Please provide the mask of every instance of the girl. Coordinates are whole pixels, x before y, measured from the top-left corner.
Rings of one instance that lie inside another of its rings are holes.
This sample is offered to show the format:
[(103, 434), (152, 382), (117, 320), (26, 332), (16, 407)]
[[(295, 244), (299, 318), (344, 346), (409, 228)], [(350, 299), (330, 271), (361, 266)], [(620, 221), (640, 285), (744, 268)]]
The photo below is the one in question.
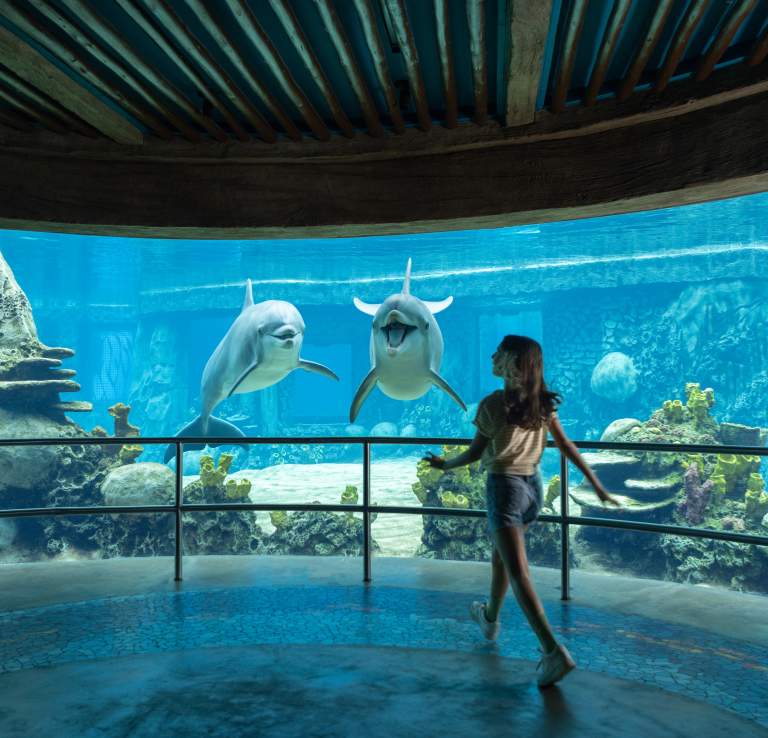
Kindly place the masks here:
[(542, 486), (537, 468), (545, 447), (547, 428), (561, 452), (581, 470), (603, 503), (619, 504), (605, 489), (561, 428), (555, 409), (561, 400), (557, 393), (549, 391), (544, 381), (542, 350), (536, 341), (525, 336), (507, 335), (492, 356), (492, 373), (504, 379), (504, 389), (493, 392), (481, 401), (474, 422), (477, 432), (468, 450), (449, 460), (431, 453), (425, 459), (435, 468), (448, 470), (482, 460), (483, 468), (487, 470), (486, 505), (489, 530), (493, 541), (491, 594), (487, 603), (473, 602), (469, 612), (487, 639), (494, 640), (499, 632), (499, 613), (510, 582), (518, 603), (540, 642), (543, 656), (537, 667), (539, 686), (548, 686), (561, 679), (576, 665), (565, 646), (557, 643), (530, 578), (523, 533), (537, 517), (543, 501)]

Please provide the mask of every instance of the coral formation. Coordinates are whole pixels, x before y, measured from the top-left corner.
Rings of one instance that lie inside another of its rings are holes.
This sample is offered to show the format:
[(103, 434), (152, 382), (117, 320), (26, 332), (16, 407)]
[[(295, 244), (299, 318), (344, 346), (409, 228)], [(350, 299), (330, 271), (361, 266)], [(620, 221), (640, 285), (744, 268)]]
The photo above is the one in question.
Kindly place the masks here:
[(710, 425), (715, 422), (709, 415), (709, 410), (715, 403), (713, 388), (707, 388), (702, 391), (699, 383), (685, 383), (686, 407), (690, 413), (695, 425), (699, 426), (704, 425)]
[(713, 476), (721, 476), (725, 483), (725, 496), (740, 496), (746, 488), (747, 481), (750, 475), (758, 470), (760, 465), (760, 457), (755, 455), (718, 454)]
[(686, 416), (685, 409), (682, 402), (678, 399), (673, 400), (667, 400), (663, 402), (662, 409), (665, 416), (669, 421), (671, 423), (680, 423), (684, 421)]
[(250, 481), (246, 479), (237, 480), (229, 479), (224, 484), (225, 490), (225, 494), (228, 500), (237, 501), (248, 501), (252, 485)]
[(215, 488), (222, 486), (227, 475), (233, 459), (233, 454), (227, 453), (222, 453), (219, 458), (218, 464), (215, 463), (213, 457), (207, 454), (200, 456), (200, 481), (204, 489)]
[(544, 499), (543, 506), (545, 509), (554, 510), (554, 500), (560, 496), (561, 479), (559, 475), (554, 475), (548, 482)]
[(691, 463), (685, 473), (684, 478), (685, 499), (678, 506), (678, 512), (683, 515), (688, 523), (692, 525), (699, 525), (704, 519), (704, 512), (710, 501), (713, 484), (711, 480), (701, 483), (698, 464)]
[(121, 464), (128, 464), (134, 462), (143, 451), (143, 446), (136, 444), (121, 445), (118, 454), (118, 459)]
[(752, 472), (749, 477), (745, 494), (745, 517), (758, 524), (768, 512), (768, 495), (765, 490), (765, 483), (763, 477), (758, 473)]
[(119, 402), (108, 408), (108, 412), (114, 419), (114, 434), (116, 438), (131, 437), (137, 437), (140, 433), (139, 427), (131, 424), (128, 419), (129, 414), (132, 406)]

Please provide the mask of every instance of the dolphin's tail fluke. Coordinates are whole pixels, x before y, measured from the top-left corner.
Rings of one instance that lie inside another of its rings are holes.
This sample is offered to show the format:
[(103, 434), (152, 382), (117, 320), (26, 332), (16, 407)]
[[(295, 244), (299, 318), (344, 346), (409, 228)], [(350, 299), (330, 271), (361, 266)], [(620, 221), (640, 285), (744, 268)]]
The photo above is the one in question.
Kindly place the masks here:
[(410, 293), (410, 285), (411, 271), (412, 261), (410, 257), (409, 258), (407, 264), (405, 277), (402, 290), (402, 294), (409, 295)]
[[(237, 427), (225, 420), (210, 415), (207, 420), (207, 427), (204, 426), (202, 415), (198, 417), (179, 431), (176, 436), (183, 439), (208, 436), (232, 438), (244, 437), (244, 433)], [(202, 449), (205, 445), (216, 446), (224, 444), (185, 443), (184, 443), (183, 451)], [(175, 456), (175, 445), (169, 445), (166, 449), (164, 459), (166, 463)], [(239, 446), (247, 452), (247, 446)]]

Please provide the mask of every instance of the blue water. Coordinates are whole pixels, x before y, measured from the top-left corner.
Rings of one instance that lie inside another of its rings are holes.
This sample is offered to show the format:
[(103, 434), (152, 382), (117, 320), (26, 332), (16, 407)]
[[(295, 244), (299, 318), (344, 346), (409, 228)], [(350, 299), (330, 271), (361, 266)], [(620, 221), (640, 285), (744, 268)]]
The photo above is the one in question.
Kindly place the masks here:
[[(454, 297), (453, 305), (436, 317), (446, 343), (441, 373), (471, 409), (467, 415), (436, 387), (416, 401), (391, 400), (375, 389), (364, 405), (357, 421), (367, 433), (381, 423), (401, 434), (471, 435), (472, 405), (499, 384), (490, 372), (490, 357), (504, 333), (525, 333), (543, 343), (546, 381), (564, 396), (560, 419), (573, 438), (597, 439), (610, 421), (623, 416), (644, 419), (667, 398), (684, 398), (684, 384), (692, 380), (716, 391), (715, 418), (767, 427), (768, 351), (765, 323), (768, 313), (768, 194), (627, 215), (488, 230), (364, 238), (230, 241), (134, 239), (8, 231), (0, 233), (0, 249), (30, 300), (42, 342), (71, 347), (78, 353), (64, 365), (75, 369), (83, 391), (64, 398), (93, 401), (94, 412), (72, 416), (88, 430), (96, 424), (112, 429), (106, 407), (119, 401), (132, 404), (132, 419), (146, 435), (173, 435), (200, 410), (200, 376), (209, 356), (239, 313), (246, 278), (253, 280), (254, 300), (279, 299), (295, 303), (307, 324), (302, 357), (328, 365), (341, 378), (338, 383), (307, 372), (295, 372), (272, 388), (226, 400), (215, 411), (251, 435), (345, 435), (351, 399), (370, 366), (368, 347), (371, 319), (352, 306), (353, 296), (375, 304), (401, 289), (407, 258), (413, 258), (412, 293), (426, 301)], [(603, 356), (617, 350), (629, 356), (637, 370), (636, 390), (623, 399), (600, 397), (591, 387), (592, 371)]]

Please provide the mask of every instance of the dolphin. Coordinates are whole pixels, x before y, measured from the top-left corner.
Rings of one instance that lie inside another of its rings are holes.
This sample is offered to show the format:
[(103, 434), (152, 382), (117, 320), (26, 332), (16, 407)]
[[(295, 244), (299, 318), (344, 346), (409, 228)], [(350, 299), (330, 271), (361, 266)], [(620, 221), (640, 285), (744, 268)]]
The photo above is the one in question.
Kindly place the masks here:
[(354, 422), (364, 401), (377, 384), (384, 394), (394, 399), (411, 400), (423, 396), (433, 384), (446, 392), (466, 412), (466, 406), (458, 395), (439, 374), (443, 350), (442, 335), (434, 316), (451, 305), (454, 298), (450, 297), (438, 302), (423, 301), (410, 294), (411, 259), (409, 257), (402, 291), (389, 297), (379, 305), (365, 303), (355, 297), (353, 303), (359, 310), (373, 317), (370, 345), (371, 370), (362, 382), (355, 395), (350, 408), (350, 422)]
[[(295, 306), (288, 302), (277, 300), (269, 300), (254, 304), (251, 280), (247, 279), (245, 297), (241, 312), (207, 361), (201, 380), (202, 413), (176, 435), (182, 437), (218, 436), (223, 437), (244, 437), (243, 433), (236, 426), (212, 415), (214, 408), (221, 402), (234, 394), (247, 393), (274, 385), (295, 369), (302, 369), (320, 374), (338, 381), (338, 376), (324, 365), (299, 358), (306, 324)], [(175, 454), (174, 446), (169, 446), (165, 455), (166, 462)], [(185, 445), (186, 449), (203, 448), (201, 444)]]

